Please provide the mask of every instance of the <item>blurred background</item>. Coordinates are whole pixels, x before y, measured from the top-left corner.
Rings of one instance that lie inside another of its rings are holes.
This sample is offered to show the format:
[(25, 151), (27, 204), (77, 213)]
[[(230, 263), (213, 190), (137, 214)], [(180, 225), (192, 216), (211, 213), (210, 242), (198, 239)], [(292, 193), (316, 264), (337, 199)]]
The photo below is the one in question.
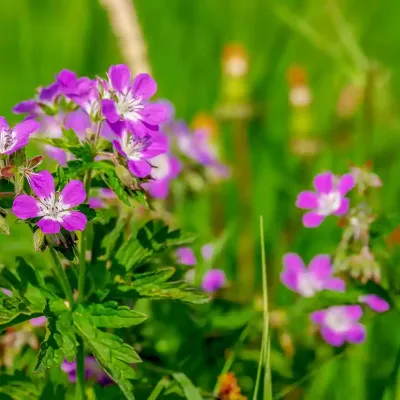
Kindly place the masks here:
[[(232, 178), (197, 188), (197, 195), (184, 193), (177, 185), (172, 194), (180, 226), (199, 233), (203, 243), (214, 241), (224, 242), (218, 261), (229, 277), (236, 297), (233, 301), (248, 304), (256, 301), (261, 276), (259, 234), (259, 216), (263, 215), (271, 309), (291, 305), (296, 298), (279, 284), (282, 254), (289, 251), (299, 252), (307, 261), (318, 253), (333, 253), (339, 241), (341, 232), (335, 219), (329, 219), (317, 230), (305, 230), (301, 224), (301, 213), (294, 205), (297, 194), (311, 187), (312, 176), (327, 169), (339, 174), (347, 172), (351, 164), (363, 165), (369, 160), (384, 183), (372, 201), (377, 211), (393, 212), (398, 208), (400, 164), (399, 160), (400, 38), (399, 28), (400, 2), (394, 0), (378, 1), (218, 0), (102, 0), (16, 0), (0, 3), (0, 89), (0, 114), (15, 123), (20, 118), (12, 113), (12, 107), (19, 101), (31, 98), (36, 87), (49, 84), (61, 69), (68, 68), (83, 76), (104, 75), (111, 64), (126, 63), (136, 72), (149, 70), (158, 83), (158, 97), (174, 103), (176, 118), (186, 120), (190, 126), (208, 128), (225, 161), (232, 168)], [(305, 398), (316, 399), (357, 399), (393, 399), (384, 389), (392, 384), (400, 358), (400, 329), (398, 314), (389, 313), (374, 330), (365, 344), (330, 362), (311, 374), (307, 356), (298, 352), (288, 368), (289, 353), (283, 356), (278, 344), (272, 366), (282, 387), (305, 377), (308, 387)], [(20, 254), (35, 256), (26, 227), (14, 226), (13, 231), (20, 235), (18, 243), (4, 236), (0, 237), (0, 261), (5, 262)], [(278, 398), (303, 398), (293, 390)], [(125, 3), (133, 14), (121, 11)], [(251, 382), (243, 380), (243, 388), (251, 387)]]

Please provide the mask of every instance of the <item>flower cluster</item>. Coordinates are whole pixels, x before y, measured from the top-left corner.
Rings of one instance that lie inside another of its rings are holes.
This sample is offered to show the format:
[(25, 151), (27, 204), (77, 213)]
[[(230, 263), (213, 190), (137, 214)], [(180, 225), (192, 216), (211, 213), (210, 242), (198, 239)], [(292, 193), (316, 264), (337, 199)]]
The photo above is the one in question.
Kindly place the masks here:
[[(349, 191), (355, 187), (356, 181), (354, 174), (346, 174), (341, 177), (337, 178), (330, 172), (318, 174), (314, 179), (314, 185), (316, 192), (304, 191), (299, 194), (296, 201), (297, 208), (312, 209), (303, 216), (303, 223), (305, 227), (312, 228), (318, 227), (328, 215), (344, 216), (350, 212), (350, 200), (345, 197)], [(288, 288), (304, 297), (311, 297), (324, 290), (344, 292), (346, 288), (344, 280), (333, 276), (334, 270), (330, 256), (321, 254), (314, 257), (307, 268), (298, 254), (289, 253), (284, 256), (283, 261), (284, 268), (281, 275), (281, 281)], [(324, 340), (334, 346), (341, 346), (346, 341), (352, 343), (360, 343), (364, 341), (366, 336), (365, 326), (360, 323), (363, 312), (362, 307), (358, 304), (332, 306), (326, 309), (313, 312), (310, 317), (313, 322), (321, 327), (321, 334)], [(389, 305), (385, 300), (374, 294), (358, 296), (357, 302), (365, 304), (375, 312), (384, 312), (389, 309)]]

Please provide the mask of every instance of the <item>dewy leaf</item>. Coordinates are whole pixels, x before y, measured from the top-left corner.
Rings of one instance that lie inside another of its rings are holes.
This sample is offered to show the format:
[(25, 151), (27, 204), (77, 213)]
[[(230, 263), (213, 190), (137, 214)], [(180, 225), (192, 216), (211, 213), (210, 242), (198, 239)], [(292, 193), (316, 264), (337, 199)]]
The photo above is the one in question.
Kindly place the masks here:
[(93, 304), (87, 307), (87, 310), (95, 327), (110, 328), (124, 328), (139, 324), (146, 320), (147, 316), (131, 309), (129, 307), (123, 306), (118, 307), (116, 302), (110, 302), (102, 304)]
[(132, 385), (129, 380), (135, 378), (135, 373), (130, 364), (141, 362), (140, 358), (131, 346), (123, 342), (121, 338), (112, 334), (104, 332), (96, 328), (88, 311), (80, 304), (73, 314), (73, 318), (74, 324), (79, 333), (85, 340), (90, 350), (105, 370), (118, 385), (128, 400), (134, 400), (133, 389)]
[(42, 372), (49, 368), (60, 366), (65, 357), (70, 363), (74, 360), (78, 344), (74, 333), (71, 314), (62, 301), (60, 299), (59, 301), (47, 302), (44, 312), (47, 319), (47, 330), (45, 340), (42, 342), (36, 366), (34, 372)]
[(194, 304), (202, 304), (208, 302), (208, 297), (200, 289), (192, 287), (186, 281), (166, 282), (173, 274), (175, 270), (171, 267), (168, 268), (163, 268), (143, 274), (135, 274), (132, 282), (126, 284), (118, 285), (117, 290), (116, 297), (142, 297), (151, 298), (156, 300), (167, 299), (171, 299), (178, 300)]
[(183, 389), (186, 397), (189, 400), (203, 400), (203, 399), (198, 390), (186, 375), (182, 373), (174, 373), (173, 376), (175, 380), (179, 382)]

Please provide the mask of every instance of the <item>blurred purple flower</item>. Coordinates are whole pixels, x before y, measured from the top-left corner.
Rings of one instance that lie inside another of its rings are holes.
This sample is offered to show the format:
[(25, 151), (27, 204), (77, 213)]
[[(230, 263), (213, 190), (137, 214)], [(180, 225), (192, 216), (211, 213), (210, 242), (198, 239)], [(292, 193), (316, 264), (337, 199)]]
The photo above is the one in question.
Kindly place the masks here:
[(6, 296), (11, 297), (12, 295), (12, 291), (9, 291), (11, 290), (5, 288), (1, 288), (2, 291)]
[(77, 206), (84, 202), (86, 197), (86, 193), (82, 182), (75, 180), (70, 181), (64, 188), (58, 196), (55, 191), (54, 179), (48, 170), (30, 175), (29, 182), (31, 187), (37, 198), (27, 195), (20, 195), (15, 198), (13, 205), (13, 212), (19, 219), (40, 218), (37, 224), (42, 231), (46, 234), (57, 234), (60, 230), (60, 225), (65, 229), (69, 231), (80, 230), (84, 230), (87, 222), (86, 216), (82, 213), (78, 211), (73, 211), (72, 208)]
[(208, 261), (209, 260), (213, 257), (214, 249), (214, 245), (210, 243), (209, 243), (202, 246), (201, 251), (202, 256), (204, 260)]
[(149, 191), (150, 195), (155, 198), (160, 198), (162, 199), (167, 197), (169, 193), (169, 189), (170, 181), (174, 179), (179, 175), (181, 168), (181, 164), (178, 159), (166, 153), (165, 154), (161, 154), (151, 159), (150, 162), (152, 167), (150, 175), (153, 179), (146, 183), (143, 183), (142, 186), (145, 190)]
[(115, 123), (119, 121), (126, 121), (135, 131), (143, 133), (149, 129), (157, 130), (159, 125), (168, 120), (169, 116), (169, 108), (161, 103), (150, 104), (148, 101), (157, 91), (157, 83), (147, 74), (138, 74), (131, 83), (131, 74), (127, 65), (120, 64), (109, 67), (108, 75), (112, 89), (110, 98), (103, 99), (101, 103), (103, 114), (109, 123)]
[(4, 154), (9, 155), (13, 153), (27, 145), (29, 140), (29, 137), (39, 129), (39, 123), (31, 119), (26, 120), (18, 124), (14, 128), (10, 128), (5, 118), (0, 116), (0, 155)]
[(325, 172), (316, 176), (314, 180), (314, 186), (317, 192), (308, 191), (304, 191), (299, 194), (296, 201), (296, 207), (303, 209), (312, 209), (303, 216), (303, 222), (304, 226), (310, 228), (319, 226), (326, 216), (333, 214), (339, 216), (346, 214), (349, 209), (349, 199), (344, 197), (355, 185), (354, 177), (350, 174), (343, 175), (340, 179), (336, 180), (334, 176), (331, 172)]
[(116, 198), (116, 195), (111, 189), (103, 188), (99, 190), (98, 195), (97, 197), (93, 197), (89, 198), (88, 203), (90, 207), (91, 208), (95, 209), (102, 208), (106, 208), (107, 206), (105, 199), (106, 200), (112, 200)]
[(226, 282), (226, 276), (223, 270), (219, 269), (209, 269), (205, 274), (203, 278), (202, 283), (201, 285), (204, 291), (210, 293), (214, 292), (218, 290), (224, 286)]
[(29, 320), (30, 324), (35, 327), (40, 327), (45, 326), (47, 322), (47, 318), (45, 316), (41, 316), (39, 317), (33, 318)]
[[(87, 380), (91, 379), (97, 382), (103, 386), (108, 385), (113, 383), (113, 381), (102, 368), (96, 359), (92, 356), (86, 356), (85, 359), (85, 379)], [(70, 382), (76, 382), (77, 376), (77, 366), (76, 361), (69, 362), (65, 359), (62, 363), (61, 368), (64, 372), (68, 374), (68, 378)]]
[(152, 168), (150, 162), (155, 157), (166, 152), (168, 147), (167, 138), (163, 133), (159, 132), (139, 134), (128, 130), (127, 124), (122, 123), (112, 125), (117, 135), (117, 140), (113, 141), (113, 145), (122, 156), (127, 158), (128, 168), (133, 175), (142, 178), (148, 176), (151, 172)]
[(374, 294), (367, 294), (369, 295), (364, 295), (359, 297), (359, 302), (365, 304), (374, 311), (379, 312), (379, 313), (388, 311), (390, 308), (389, 303), (380, 297)]
[(344, 344), (345, 341), (358, 344), (364, 342), (366, 335), (366, 331), (364, 326), (359, 321), (362, 315), (362, 308), (358, 305), (350, 305), (346, 306), (335, 306), (322, 310), (314, 312), (310, 315), (312, 321), (321, 326), (321, 334), (324, 340), (333, 346), (339, 347)]
[(56, 161), (61, 167), (65, 167), (67, 166), (68, 156), (69, 155), (65, 150), (49, 145), (45, 145), (44, 148), (45, 153), (52, 159)]
[(333, 271), (329, 255), (316, 255), (311, 261), (308, 268), (306, 268), (301, 258), (296, 253), (287, 253), (283, 259), (284, 269), (281, 275), (281, 280), (286, 287), (293, 291), (298, 293), (304, 297), (311, 297), (316, 293), (323, 290), (329, 290), (343, 292), (345, 289), (345, 282), (339, 278), (332, 277)]
[(188, 247), (181, 247), (176, 250), (176, 254), (178, 258), (178, 262), (181, 264), (186, 265), (196, 265), (197, 261), (194, 253), (192, 249)]

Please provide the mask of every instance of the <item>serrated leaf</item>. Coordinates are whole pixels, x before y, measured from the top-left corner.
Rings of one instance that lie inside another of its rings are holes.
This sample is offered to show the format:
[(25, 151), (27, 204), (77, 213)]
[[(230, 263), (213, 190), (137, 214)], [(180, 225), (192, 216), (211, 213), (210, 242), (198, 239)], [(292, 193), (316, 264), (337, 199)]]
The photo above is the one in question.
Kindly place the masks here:
[(131, 346), (123, 342), (121, 338), (112, 334), (104, 332), (96, 328), (87, 310), (80, 304), (73, 314), (74, 325), (80, 334), (85, 340), (90, 350), (111, 378), (117, 383), (128, 400), (134, 400), (133, 389), (132, 385), (129, 379), (133, 379), (135, 375), (134, 371), (130, 365), (136, 363), (141, 362), (140, 358)]
[(125, 328), (142, 323), (147, 319), (147, 316), (131, 309), (125, 306), (118, 306), (114, 301), (102, 304), (93, 304), (87, 307), (88, 312), (94, 325), (99, 328)]
[(198, 390), (193, 384), (188, 377), (184, 374), (179, 372), (180, 373), (174, 373), (172, 374), (174, 378), (181, 386), (184, 392), (187, 399), (194, 400), (203, 400), (203, 399)]
[(103, 174), (103, 179), (104, 181), (107, 185), (117, 196), (120, 200), (129, 206), (131, 203), (126, 189), (118, 177), (115, 172), (116, 171), (105, 171)]
[(155, 300), (169, 299), (178, 300), (194, 304), (202, 304), (209, 301), (208, 297), (200, 289), (190, 286), (186, 281), (166, 282), (174, 273), (174, 268), (161, 268), (149, 273), (139, 274), (135, 274), (132, 283), (119, 285), (118, 284), (116, 296), (128, 297), (151, 298)]
[(32, 312), (24, 300), (18, 297), (7, 297), (0, 299), (0, 331), (28, 320), (32, 318), (40, 317), (44, 313)]
[(50, 368), (59, 367), (65, 358), (71, 362), (74, 360), (76, 353), (78, 344), (73, 329), (72, 317), (70, 311), (64, 306), (62, 301), (56, 301), (52, 302), (47, 302), (44, 312), (47, 319), (47, 330), (45, 339), (41, 345), (36, 366), (34, 372), (42, 372)]

